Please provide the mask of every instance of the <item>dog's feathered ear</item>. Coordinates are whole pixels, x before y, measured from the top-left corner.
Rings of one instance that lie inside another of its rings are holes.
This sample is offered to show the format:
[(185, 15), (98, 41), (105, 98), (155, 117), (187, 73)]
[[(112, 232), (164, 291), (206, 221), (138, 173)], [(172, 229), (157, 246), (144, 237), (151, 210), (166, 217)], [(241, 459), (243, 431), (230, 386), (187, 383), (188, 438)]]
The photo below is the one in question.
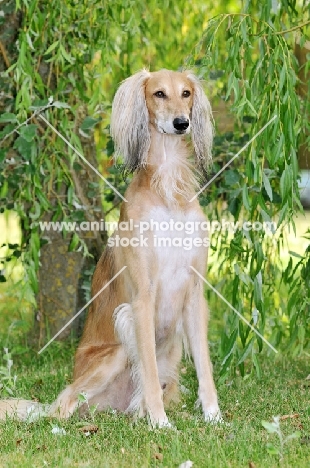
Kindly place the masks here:
[(190, 73), (186, 76), (194, 84), (194, 91), (192, 113), (192, 140), (198, 164), (205, 171), (211, 163), (212, 157), (213, 127), (213, 120), (211, 106), (205, 94), (201, 83), (196, 76)]
[(145, 84), (150, 75), (149, 71), (143, 70), (124, 80), (116, 93), (112, 105), (112, 110), (110, 130), (115, 146), (115, 159), (119, 156), (123, 158), (126, 170), (131, 172), (140, 167), (146, 162), (146, 158), (150, 147), (149, 117), (145, 99)]

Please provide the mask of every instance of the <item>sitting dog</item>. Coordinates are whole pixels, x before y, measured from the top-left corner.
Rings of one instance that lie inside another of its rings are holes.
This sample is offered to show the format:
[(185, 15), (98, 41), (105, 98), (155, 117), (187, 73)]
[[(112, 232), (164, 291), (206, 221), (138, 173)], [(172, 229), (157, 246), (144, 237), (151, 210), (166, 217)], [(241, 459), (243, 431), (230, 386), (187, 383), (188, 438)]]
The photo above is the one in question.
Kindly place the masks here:
[[(86, 393), (89, 405), (97, 404), (100, 411), (110, 407), (125, 412), (135, 412), (140, 416), (147, 415), (152, 426), (170, 427), (165, 410), (166, 405), (177, 398), (179, 369), (184, 344), (193, 357), (199, 383), (199, 398), (206, 421), (221, 420), (207, 342), (207, 329), (208, 313), (203, 291), (203, 282), (191, 267), (202, 275), (206, 273), (208, 240), (201, 226), (206, 219), (195, 196), (198, 185), (196, 170), (190, 161), (191, 150), (185, 136), (191, 134), (193, 152), (199, 167), (203, 168), (210, 162), (213, 131), (211, 109), (200, 82), (192, 73), (163, 70), (153, 73), (143, 70), (125, 80), (119, 88), (113, 101), (111, 123), (111, 134), (114, 140), (116, 157), (121, 156), (128, 171), (135, 172), (132, 181), (125, 194), (126, 201), (121, 205), (119, 226), (110, 239), (94, 273), (92, 288), (93, 301), (89, 310), (82, 338), (76, 353), (73, 383), (66, 388), (48, 410), (49, 415), (68, 418), (78, 406), (78, 394)], [(2, 415), (15, 412), (23, 419), (33, 402), (7, 402), (0, 404)], [(189, 224), (194, 227), (189, 236), (179, 228)]]

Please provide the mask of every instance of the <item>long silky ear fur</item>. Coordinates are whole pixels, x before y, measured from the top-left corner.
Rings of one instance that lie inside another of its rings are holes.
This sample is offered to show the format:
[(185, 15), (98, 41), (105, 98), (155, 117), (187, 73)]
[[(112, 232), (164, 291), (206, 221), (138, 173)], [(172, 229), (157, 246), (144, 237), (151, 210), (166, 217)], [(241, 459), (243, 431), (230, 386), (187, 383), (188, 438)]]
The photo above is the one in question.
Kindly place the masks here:
[(119, 156), (124, 160), (125, 170), (131, 172), (145, 164), (147, 155), (150, 147), (149, 116), (145, 98), (145, 83), (150, 74), (147, 70), (142, 70), (125, 80), (118, 89), (113, 100), (110, 130), (115, 146), (115, 159)]
[(206, 171), (210, 165), (212, 160), (213, 125), (213, 120), (211, 106), (205, 94), (201, 83), (196, 76), (190, 73), (186, 76), (190, 79), (194, 86), (194, 91), (192, 113), (192, 140), (196, 157), (197, 158), (198, 166), (204, 171)]

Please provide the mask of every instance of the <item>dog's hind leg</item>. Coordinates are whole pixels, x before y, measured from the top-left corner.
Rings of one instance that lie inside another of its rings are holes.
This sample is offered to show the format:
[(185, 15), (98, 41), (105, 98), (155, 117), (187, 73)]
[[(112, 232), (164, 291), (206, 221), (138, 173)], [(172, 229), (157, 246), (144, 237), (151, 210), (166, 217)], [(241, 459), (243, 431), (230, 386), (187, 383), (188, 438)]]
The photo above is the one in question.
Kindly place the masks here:
[(157, 362), (158, 366), (159, 378), (163, 391), (163, 398), (164, 406), (168, 407), (170, 403), (177, 403), (179, 400), (179, 367), (182, 356), (182, 337), (178, 334), (173, 334), (170, 339), (168, 345), (164, 346), (159, 352), (157, 356)]
[[(119, 345), (110, 346), (106, 345), (105, 356), (101, 357), (102, 352), (98, 351), (97, 356), (93, 356), (89, 361), (89, 365), (83, 373), (75, 379), (73, 383), (66, 388), (58, 397), (56, 401), (52, 405), (49, 412), (50, 416), (57, 417), (61, 419), (70, 417), (79, 405), (78, 397), (80, 393), (85, 393), (88, 400), (93, 399), (97, 394), (102, 393), (105, 388), (125, 369), (127, 362), (127, 356), (123, 347)], [(84, 349), (79, 349), (80, 359)], [(88, 349), (85, 347), (85, 354), (87, 354)]]

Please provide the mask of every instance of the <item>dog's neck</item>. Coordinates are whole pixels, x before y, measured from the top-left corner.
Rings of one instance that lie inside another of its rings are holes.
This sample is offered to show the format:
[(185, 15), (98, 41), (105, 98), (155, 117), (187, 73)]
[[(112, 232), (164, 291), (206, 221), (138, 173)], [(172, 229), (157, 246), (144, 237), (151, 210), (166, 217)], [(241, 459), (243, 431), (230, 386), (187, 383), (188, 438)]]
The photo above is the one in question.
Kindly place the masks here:
[(192, 166), (189, 161), (189, 151), (188, 146), (183, 136), (160, 133), (151, 125), (150, 127), (151, 137), (151, 142), (145, 169), (145, 176), (149, 178), (150, 182), (150, 188), (155, 191), (163, 200), (168, 205), (176, 205), (183, 204), (192, 198), (198, 185)]
[(167, 165), (181, 161), (185, 161), (188, 156), (188, 150), (187, 145), (182, 135), (177, 135), (162, 133), (160, 133), (150, 124), (151, 142), (150, 147), (147, 159), (147, 164), (157, 169), (163, 165)]

